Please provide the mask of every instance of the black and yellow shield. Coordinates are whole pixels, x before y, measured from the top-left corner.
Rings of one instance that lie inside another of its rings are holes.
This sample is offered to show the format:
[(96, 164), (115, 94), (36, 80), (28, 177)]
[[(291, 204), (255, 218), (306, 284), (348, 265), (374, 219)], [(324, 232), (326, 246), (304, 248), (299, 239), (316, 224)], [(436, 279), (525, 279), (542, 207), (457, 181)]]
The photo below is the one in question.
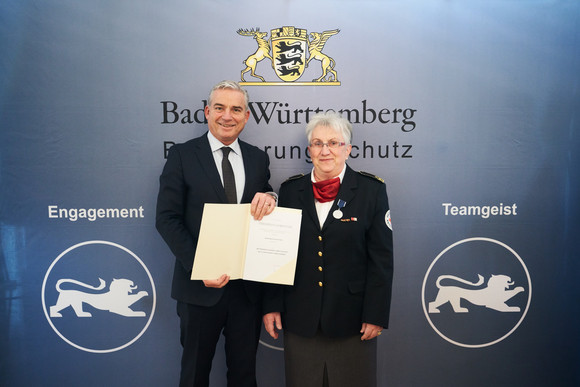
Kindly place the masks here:
[(300, 78), (304, 71), (306, 60), (306, 54), (308, 41), (307, 36), (307, 30), (296, 28), (292, 26), (287, 26), (271, 30), (271, 41), (273, 56), (273, 66), (278, 77), (285, 82), (292, 82)]

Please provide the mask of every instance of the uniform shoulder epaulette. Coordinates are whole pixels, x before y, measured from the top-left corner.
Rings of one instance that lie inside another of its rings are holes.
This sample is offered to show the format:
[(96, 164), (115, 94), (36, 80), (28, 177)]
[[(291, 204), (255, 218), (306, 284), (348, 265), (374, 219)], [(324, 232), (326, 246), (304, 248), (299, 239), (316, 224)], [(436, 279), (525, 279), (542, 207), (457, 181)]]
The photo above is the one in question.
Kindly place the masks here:
[(283, 184), (290, 181), (298, 179), (305, 176), (302, 172), (301, 174), (294, 175), (286, 179), (282, 184)]
[(385, 183), (384, 179), (373, 174), (363, 171), (359, 171), (358, 173), (364, 176), (372, 178), (382, 183)]

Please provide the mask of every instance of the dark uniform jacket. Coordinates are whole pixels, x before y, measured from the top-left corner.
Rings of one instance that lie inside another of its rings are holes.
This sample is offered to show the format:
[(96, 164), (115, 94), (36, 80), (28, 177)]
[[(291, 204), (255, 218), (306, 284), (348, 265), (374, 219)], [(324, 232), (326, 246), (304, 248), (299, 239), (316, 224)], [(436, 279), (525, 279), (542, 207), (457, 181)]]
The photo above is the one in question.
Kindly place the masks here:
[[(211, 306), (217, 304), (225, 289), (206, 288), (202, 281), (194, 281), (190, 279), (200, 228), (204, 203), (228, 203), (225, 193), (206, 134), (191, 140), (183, 144), (176, 144), (170, 148), (166, 163), (160, 178), (160, 188), (157, 201), (156, 222), (157, 229), (176, 257), (171, 294), (175, 300), (202, 306)], [(250, 203), (256, 192), (267, 192), (272, 191), (269, 181), (269, 160), (265, 152), (254, 146), (239, 140), (245, 172), (245, 186), (241, 203)], [(247, 294), (252, 301), (258, 301), (261, 289), (259, 283), (244, 281)]]
[[(363, 322), (388, 327), (393, 271), (393, 254), (392, 233), (387, 224), (388, 199), (384, 182), (380, 179), (365, 173), (357, 173), (347, 166), (340, 190), (321, 230), (316, 212), (310, 174), (291, 178), (282, 184), (279, 195), (279, 206), (302, 209), (302, 217), (297, 267), (293, 286), (274, 286), (270, 288), (264, 303), (264, 312), (282, 312), (283, 329), (307, 337), (313, 337), (319, 328), (327, 337), (339, 337), (359, 334)], [(338, 219), (333, 215), (339, 199), (347, 203), (341, 210), (342, 214)]]

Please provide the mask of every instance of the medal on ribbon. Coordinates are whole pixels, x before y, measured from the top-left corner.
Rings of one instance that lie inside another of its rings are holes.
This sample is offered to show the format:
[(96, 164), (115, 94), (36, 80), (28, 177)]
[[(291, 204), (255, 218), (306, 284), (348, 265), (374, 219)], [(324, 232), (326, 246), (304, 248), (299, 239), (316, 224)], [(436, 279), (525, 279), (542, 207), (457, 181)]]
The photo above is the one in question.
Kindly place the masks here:
[(340, 199), (338, 199), (337, 204), (339, 208), (333, 212), (333, 216), (335, 219), (339, 219), (342, 218), (343, 214), (341, 210), (344, 206), (345, 208), (346, 203), (344, 200)]

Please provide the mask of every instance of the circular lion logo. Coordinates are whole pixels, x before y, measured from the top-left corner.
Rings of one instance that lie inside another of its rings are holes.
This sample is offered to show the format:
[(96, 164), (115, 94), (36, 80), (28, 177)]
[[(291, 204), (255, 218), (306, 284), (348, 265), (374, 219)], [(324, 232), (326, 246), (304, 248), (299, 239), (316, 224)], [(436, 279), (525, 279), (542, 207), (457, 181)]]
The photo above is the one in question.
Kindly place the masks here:
[(72, 346), (84, 351), (96, 353), (105, 353), (117, 351), (127, 347), (139, 339), (147, 329), (154, 315), (156, 300), (155, 286), (150, 273), (139, 257), (123, 246), (108, 241), (87, 241), (73, 246), (61, 253), (52, 263), (46, 273), (42, 286), (42, 302), (45, 315), (50, 325), (60, 338)]
[(480, 348), (495, 344), (505, 339), (517, 329), (525, 317), (531, 302), (532, 288), (530, 276), (524, 262), (514, 250), (504, 243), (488, 238), (468, 238), (455, 243), (443, 250), (430, 265), (424, 279), (422, 289), (422, 302), (424, 313), (430, 325), (442, 338), (455, 345), (470, 348)]

